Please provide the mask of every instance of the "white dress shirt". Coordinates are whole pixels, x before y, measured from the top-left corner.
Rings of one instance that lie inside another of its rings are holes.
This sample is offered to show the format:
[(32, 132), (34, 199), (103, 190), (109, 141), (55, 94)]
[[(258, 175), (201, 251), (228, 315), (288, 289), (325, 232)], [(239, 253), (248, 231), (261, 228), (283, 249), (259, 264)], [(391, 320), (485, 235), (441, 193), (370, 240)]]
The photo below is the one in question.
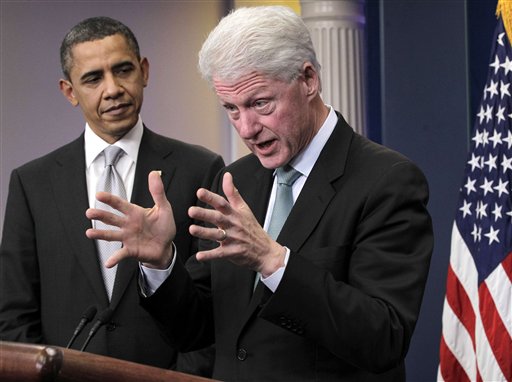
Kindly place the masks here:
[[(109, 144), (93, 132), (89, 125), (86, 124), (84, 137), (86, 168), (86, 176), (89, 206), (94, 209), (96, 198), (96, 186), (99, 178), (104, 170), (104, 155), (103, 151)], [(139, 148), (143, 133), (143, 124), (140, 115), (138, 122), (129, 132), (114, 144), (123, 149), (125, 154), (118, 160), (115, 167), (122, 179), (126, 190), (127, 199), (130, 201), (134, 183), (135, 171)]]

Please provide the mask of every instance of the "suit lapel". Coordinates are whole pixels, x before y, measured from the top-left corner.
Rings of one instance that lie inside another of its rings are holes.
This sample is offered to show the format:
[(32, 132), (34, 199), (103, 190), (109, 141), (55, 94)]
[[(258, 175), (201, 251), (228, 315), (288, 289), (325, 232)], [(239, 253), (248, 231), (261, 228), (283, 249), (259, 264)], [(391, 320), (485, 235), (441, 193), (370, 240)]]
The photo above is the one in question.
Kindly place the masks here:
[(65, 234), (68, 238), (74, 255), (84, 271), (85, 277), (89, 279), (92, 288), (97, 297), (98, 301), (102, 301), (106, 306), (108, 302), (106, 293), (101, 275), (94, 241), (87, 238), (84, 232), (92, 226), (90, 220), (86, 218), (85, 211), (89, 207), (85, 173), (85, 164), (84, 141), (83, 135), (68, 145), (57, 157), (50, 179), (58, 211), (62, 221)]
[[(154, 203), (148, 188), (148, 176), (151, 170), (162, 170), (162, 180), (164, 184), (164, 189), (167, 190), (172, 176), (175, 170), (171, 161), (167, 160), (172, 153), (169, 149), (160, 144), (158, 137), (145, 127), (139, 150), (134, 181), (134, 185), (131, 197), (131, 202), (145, 208), (151, 208)], [(138, 262), (130, 258), (122, 261), (118, 266), (111, 302), (111, 307), (115, 309), (130, 284), (131, 280), (138, 275)]]
[[(308, 178), (282, 229), (277, 241), (294, 251), (298, 251), (308, 238), (323, 215), (331, 200), (337, 194), (333, 183), (343, 175), (350, 144), (354, 133), (338, 113), (339, 121), (321, 153)], [(261, 195), (269, 195), (272, 184), (272, 172), (267, 173), (267, 179), (260, 178), (262, 188), (254, 187), (255, 182), (249, 184), (246, 191), (248, 198), (243, 195), (262, 225), (268, 204), (268, 198), (262, 198)], [(245, 313), (241, 320), (240, 333), (251, 318), (258, 312), (259, 308), (271, 295), (270, 290), (260, 282), (251, 297)], [(246, 276), (243, 287), (245, 289), (250, 277)]]
[(333, 183), (342, 176), (345, 168), (349, 148), (354, 132), (346, 123), (340, 115), (338, 115), (339, 120), (331, 136), (324, 147), (307, 180), (279, 235), (278, 241), (293, 251), (298, 251), (311, 234), (324, 213), (330, 202), (337, 193)]

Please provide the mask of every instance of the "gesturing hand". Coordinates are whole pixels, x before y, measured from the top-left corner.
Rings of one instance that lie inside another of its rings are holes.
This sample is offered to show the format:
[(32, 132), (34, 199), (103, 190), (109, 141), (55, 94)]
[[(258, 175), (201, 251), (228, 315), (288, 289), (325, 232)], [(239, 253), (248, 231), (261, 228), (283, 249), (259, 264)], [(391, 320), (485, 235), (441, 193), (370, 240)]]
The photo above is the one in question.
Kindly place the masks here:
[(190, 217), (213, 225), (219, 228), (209, 228), (196, 225), (191, 225), (189, 229), (190, 233), (199, 238), (219, 241), (220, 245), (214, 249), (197, 253), (196, 258), (200, 261), (222, 258), (226, 258), (238, 265), (244, 266), (259, 272), (266, 278), (284, 264), (285, 248), (270, 238), (260, 225), (252, 212), (235, 187), (231, 173), (225, 173), (223, 179), (223, 190), (227, 200), (221, 196), (205, 189), (199, 189), (197, 193), (198, 199), (214, 208), (210, 209), (198, 207), (190, 207), (189, 212)]
[(132, 257), (150, 267), (164, 269), (170, 264), (173, 255), (171, 243), (176, 234), (176, 228), (172, 208), (166, 197), (161, 179), (158, 171), (152, 171), (148, 177), (149, 190), (155, 204), (152, 208), (143, 208), (109, 193), (99, 192), (95, 197), (100, 201), (121, 212), (124, 216), (119, 216), (113, 213), (98, 209), (88, 209), (85, 214), (89, 219), (99, 220), (107, 224), (115, 226), (120, 230), (109, 230), (87, 229), (86, 234), (89, 239), (98, 239), (110, 241), (120, 241), (124, 244), (121, 249), (115, 252), (104, 265), (111, 268), (125, 258)]

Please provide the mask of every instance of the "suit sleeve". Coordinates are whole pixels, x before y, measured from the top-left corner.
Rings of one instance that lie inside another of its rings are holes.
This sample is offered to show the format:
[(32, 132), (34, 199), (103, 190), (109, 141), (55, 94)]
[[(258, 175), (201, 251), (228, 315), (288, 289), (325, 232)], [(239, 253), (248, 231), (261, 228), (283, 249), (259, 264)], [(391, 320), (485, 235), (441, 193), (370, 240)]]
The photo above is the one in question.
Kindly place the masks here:
[[(291, 254), (285, 273), (277, 290), (268, 300), (259, 316), (285, 329), (314, 341), (345, 361), (357, 367), (375, 372), (381, 372), (399, 364), (405, 356), (418, 315), (428, 271), (433, 244), (431, 220), (426, 208), (428, 197), (428, 187), (422, 172), (410, 162), (402, 161), (394, 165), (374, 182), (366, 197), (357, 220), (343, 222), (354, 226), (354, 234), (351, 240), (335, 248), (309, 249), (307, 253)], [(324, 263), (310, 261), (321, 256), (326, 259)], [(334, 230), (342, 228), (329, 226)]]
[(39, 291), (39, 277), (35, 238), (34, 225), (25, 191), (18, 173), (15, 169), (11, 175), (5, 215), (2, 242), (0, 246), (0, 339), (7, 341), (17, 341), (33, 343), (40, 343), (44, 342), (41, 331)]

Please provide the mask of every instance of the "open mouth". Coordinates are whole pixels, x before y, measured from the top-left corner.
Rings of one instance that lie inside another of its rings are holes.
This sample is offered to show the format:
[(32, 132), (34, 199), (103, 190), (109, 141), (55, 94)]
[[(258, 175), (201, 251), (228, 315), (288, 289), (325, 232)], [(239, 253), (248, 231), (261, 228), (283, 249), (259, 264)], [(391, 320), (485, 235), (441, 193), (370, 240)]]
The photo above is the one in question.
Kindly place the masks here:
[(254, 145), (258, 152), (265, 155), (266, 154), (268, 154), (272, 152), (277, 140), (273, 139), (271, 139)]

